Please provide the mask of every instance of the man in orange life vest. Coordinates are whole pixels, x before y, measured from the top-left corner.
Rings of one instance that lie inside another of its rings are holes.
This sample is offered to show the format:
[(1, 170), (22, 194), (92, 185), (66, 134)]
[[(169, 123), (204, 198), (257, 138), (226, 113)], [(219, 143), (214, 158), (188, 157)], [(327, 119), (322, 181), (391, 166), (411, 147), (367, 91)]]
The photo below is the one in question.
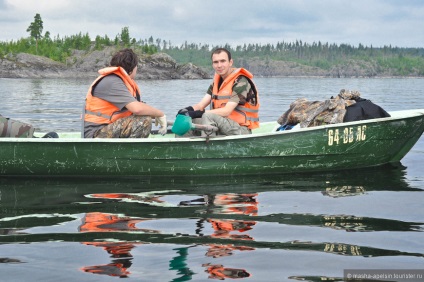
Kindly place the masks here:
[(83, 115), (84, 138), (145, 138), (149, 136), (152, 125), (152, 118), (154, 118), (156, 123), (160, 125), (159, 133), (163, 135), (167, 132), (167, 124), (166, 117), (162, 111), (146, 104), (141, 101), (140, 90), (135, 80), (137, 71), (138, 57), (131, 49), (124, 49), (117, 52), (112, 58), (109, 67), (99, 70), (100, 75), (89, 88), (86, 98), (85, 109)]
[[(252, 129), (259, 127), (259, 100), (257, 90), (252, 80), (253, 75), (244, 68), (232, 68), (233, 62), (231, 54), (226, 48), (218, 48), (213, 51), (211, 57), (212, 61), (212, 65), (215, 71), (214, 79), (206, 94), (200, 102), (192, 106), (187, 107), (178, 111), (178, 114), (186, 115), (193, 118), (193, 123), (197, 123), (205, 125), (212, 125), (218, 128), (218, 135), (233, 135), (250, 134)], [(205, 108), (211, 104), (211, 109), (205, 111)]]

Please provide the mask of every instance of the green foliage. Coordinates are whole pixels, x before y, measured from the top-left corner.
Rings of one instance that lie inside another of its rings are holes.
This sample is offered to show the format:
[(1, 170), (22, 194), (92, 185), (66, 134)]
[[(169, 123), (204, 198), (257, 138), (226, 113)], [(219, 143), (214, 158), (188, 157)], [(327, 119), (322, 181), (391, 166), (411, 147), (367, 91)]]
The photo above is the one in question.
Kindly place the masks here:
[(36, 14), (34, 20), (26, 30), (32, 35), (27, 38), (22, 38), (16, 41), (4, 42), (0, 42), (0, 57), (2, 58), (9, 54), (25, 53), (39, 55), (47, 57), (53, 60), (65, 63), (70, 56), (73, 50), (82, 50), (86, 51), (95, 50), (102, 50), (108, 46), (115, 46), (118, 48), (131, 47), (140, 53), (153, 54), (158, 51), (158, 47), (154, 45), (153, 37), (150, 38), (151, 43), (139, 41), (130, 37), (129, 28), (127, 27), (122, 28), (121, 33), (115, 36), (113, 41), (106, 34), (104, 37), (97, 35), (93, 43), (88, 33), (82, 34), (81, 32), (75, 35), (67, 36), (62, 38), (58, 35), (52, 39), (50, 31), (46, 31), (44, 37), (42, 36), (43, 24), (40, 14)]
[(384, 68), (395, 69), (397, 70), (397, 75), (405, 76), (411, 73), (418, 73), (418, 75), (423, 76), (424, 74), (424, 57), (412, 57), (399, 54), (398, 56), (387, 57), (383, 58), (378, 58), (378, 64)]

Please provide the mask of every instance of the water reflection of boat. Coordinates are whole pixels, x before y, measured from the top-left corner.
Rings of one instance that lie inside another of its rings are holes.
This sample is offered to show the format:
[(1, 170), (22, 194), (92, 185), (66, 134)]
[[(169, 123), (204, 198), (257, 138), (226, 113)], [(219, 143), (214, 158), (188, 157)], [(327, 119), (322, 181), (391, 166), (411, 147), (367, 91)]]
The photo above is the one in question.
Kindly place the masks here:
[(219, 264), (203, 264), (202, 266), (206, 267), (206, 272), (209, 273), (209, 278), (212, 279), (225, 280), (225, 278), (235, 279), (240, 278), (245, 278), (250, 277), (250, 274), (244, 269), (239, 269), (224, 267), (223, 265)]
[(419, 139), (424, 131), (424, 109), (391, 112), (391, 117), (303, 128), (297, 130), (275, 131), (276, 123), (270, 122), (264, 123), (250, 135), (228, 136), (224, 137), (174, 138), (174, 135), (158, 136), (154, 138), (136, 139), (80, 139), (79, 133), (69, 134), (62, 134), (61, 138), (0, 138), (0, 175), (53, 176), (153, 176), (232, 175), (275, 174), (326, 171), (380, 166), (389, 163), (399, 162), (410, 150)]
[(366, 192), (363, 186), (337, 186), (333, 187), (329, 187), (324, 191), (321, 193), (324, 195), (336, 198), (336, 197), (340, 197), (353, 196), (364, 194)]
[(98, 265), (88, 266), (82, 267), (81, 270), (88, 273), (104, 275), (120, 277), (121, 278), (127, 278), (132, 273), (128, 270), (132, 265), (132, 261), (133, 257), (130, 252), (134, 247), (141, 243), (115, 242), (83, 242), (83, 244), (89, 246), (100, 247), (104, 249), (113, 259), (111, 263)]
[[(187, 259), (189, 255), (188, 249), (191, 248), (196, 247), (196, 245), (191, 245), (193, 246), (182, 247), (174, 249), (176, 251), (177, 255), (173, 257), (169, 264), (171, 270), (176, 270), (179, 277), (172, 281), (189, 281), (195, 273), (191, 270), (187, 263)], [(209, 278), (214, 279), (223, 280), (227, 278), (233, 279), (250, 277), (250, 273), (245, 270), (245, 269), (225, 267), (225, 266), (221, 264), (203, 263), (202, 266), (205, 270), (204, 271), (209, 274)], [(209, 245), (208, 250), (205, 256), (215, 258), (223, 256), (227, 256), (232, 255), (234, 250), (243, 250), (242, 248), (238, 248), (234, 246), (230, 245)], [(252, 247), (250, 250), (254, 250)]]
[[(67, 178), (63, 179), (42, 179), (0, 178), (0, 186), (2, 214), (0, 233), (9, 229), (12, 233), (21, 227), (51, 225), (76, 219), (70, 214), (91, 213), (95, 205), (95, 211), (107, 213), (111, 210), (115, 210), (117, 203), (121, 203), (127, 213), (136, 218), (144, 218), (144, 214), (156, 214), (158, 218), (165, 218), (170, 215), (167, 209), (174, 207), (172, 218), (192, 218), (194, 210), (204, 207), (204, 212), (211, 214), (234, 214), (254, 216), (255, 219), (272, 222), (278, 221), (284, 223), (321, 225), (338, 226), (342, 220), (338, 219), (334, 224), (327, 219), (334, 215), (323, 215), (301, 214), (278, 215), (261, 217), (257, 215), (257, 205), (255, 196), (263, 192), (276, 191), (299, 191), (318, 192), (340, 196), (377, 191), (422, 191), (417, 188), (412, 188), (405, 180), (405, 169), (401, 167), (386, 167), (363, 170), (346, 171), (335, 173), (317, 174), (224, 177), (218, 178), (188, 177), (125, 179), (116, 180)], [(353, 223), (368, 226), (366, 230), (417, 230), (416, 223), (389, 221), (382, 219), (361, 218)], [(47, 213), (55, 215), (38, 220), (38, 216), (30, 215)], [(356, 187), (353, 189), (346, 189), (342, 187)]]
[(155, 233), (159, 233), (159, 231), (151, 229), (145, 229), (137, 228), (136, 225), (144, 221), (152, 220), (148, 218), (140, 218), (125, 216), (115, 214), (96, 212), (85, 213), (82, 223), (79, 227), (79, 232), (132, 232)]
[[(366, 191), (419, 191), (419, 189), (412, 188), (405, 180), (406, 169), (398, 162), (396, 166), (390, 165), (377, 168), (352, 170), (335, 172), (285, 175), (232, 176), (220, 177), (145, 177), (114, 180), (101, 178), (97, 179), (63, 178), (16, 178), (12, 177), (0, 178), (0, 188), (2, 192), (3, 204), (13, 203), (24, 206), (30, 206), (34, 205), (40, 208), (71, 202), (87, 201), (86, 194), (108, 193), (119, 194), (123, 192), (130, 195), (134, 193), (146, 193), (141, 197), (150, 197), (149, 201), (155, 201), (153, 191), (165, 195), (171, 191), (180, 192), (181, 194), (204, 195), (212, 193), (223, 193), (240, 192), (244, 194), (268, 191), (317, 191), (324, 192), (335, 187), (362, 187)], [(10, 193), (14, 189), (19, 189), (20, 193)], [(36, 197), (42, 193), (44, 197)], [(135, 203), (137, 199), (133, 199)]]
[[(133, 257), (130, 252), (135, 247), (141, 244), (140, 242), (120, 242), (97, 241), (93, 242), (82, 242), (82, 244), (89, 246), (101, 247), (113, 258), (112, 262), (106, 264), (87, 266), (81, 268), (82, 271), (94, 274), (98, 274), (125, 278), (131, 275), (130, 269)], [(163, 233), (159, 230), (155, 230), (142, 228), (137, 228), (137, 224), (142, 223), (145, 219), (120, 216), (115, 214), (94, 212), (85, 214), (79, 229), (80, 232), (140, 232), (152, 234), (153, 233)], [(209, 237), (216, 238), (222, 238), (238, 240), (243, 239), (253, 240), (254, 239), (241, 235), (230, 234), (232, 231), (243, 232), (250, 229), (256, 223), (253, 221), (237, 221), (229, 220), (207, 219), (216, 232)], [(219, 279), (224, 278), (243, 278), (251, 276), (246, 270), (225, 267), (221, 265), (207, 263), (202, 265), (211, 278)], [(243, 251), (254, 250), (254, 248), (245, 246), (236, 246), (232, 244), (199, 244), (207, 247), (206, 257), (210, 257), (214, 258), (233, 255), (235, 251)], [(177, 270), (185, 276), (193, 274), (187, 267), (185, 263), (177, 265), (176, 261), (184, 262), (187, 255), (187, 251), (184, 252), (179, 249), (179, 256), (175, 257), (170, 264), (172, 269)]]
[[(336, 201), (366, 197), (367, 193), (388, 192), (415, 192), (420, 190), (405, 180), (405, 169), (400, 166), (320, 174), (248, 176), (212, 178), (208, 177), (139, 178), (114, 180), (108, 179), (38, 179), (0, 178), (1, 207), (0, 226), (1, 242), (36, 242), (59, 241), (78, 242), (87, 247), (103, 248), (110, 257), (110, 263), (88, 264), (83, 270), (92, 273), (122, 276), (131, 276), (131, 270), (136, 260), (131, 253), (138, 247), (157, 244), (192, 248), (198, 252), (202, 250), (204, 269), (227, 275), (252, 272), (249, 266), (217, 263), (220, 258), (237, 258), (246, 252), (253, 253), (259, 249), (318, 252), (335, 255), (368, 257), (381, 256), (424, 257), (423, 253), (381, 247), (346, 241), (343, 235), (359, 235), (345, 232), (403, 231), (411, 232), (422, 231), (422, 223), (388, 218), (359, 216), (354, 214), (300, 213), (278, 209), (276, 213), (265, 213), (261, 195), (273, 193), (283, 195), (289, 194), (312, 195), (317, 199)], [(279, 229), (294, 227), (318, 229), (325, 234), (337, 232), (338, 236), (328, 239), (324, 236), (319, 239), (308, 241), (288, 239), (284, 241), (257, 241), (262, 229), (266, 225)], [(193, 265), (178, 265), (178, 257), (186, 251), (176, 251), (173, 267), (183, 277), (191, 277)], [(79, 232), (61, 231), (60, 226), (67, 226), (75, 226), (75, 222), (80, 222)], [(185, 229), (178, 229), (183, 222)], [(39, 228), (36, 233), (31, 227)], [(19, 230), (19, 235), (12, 231)]]

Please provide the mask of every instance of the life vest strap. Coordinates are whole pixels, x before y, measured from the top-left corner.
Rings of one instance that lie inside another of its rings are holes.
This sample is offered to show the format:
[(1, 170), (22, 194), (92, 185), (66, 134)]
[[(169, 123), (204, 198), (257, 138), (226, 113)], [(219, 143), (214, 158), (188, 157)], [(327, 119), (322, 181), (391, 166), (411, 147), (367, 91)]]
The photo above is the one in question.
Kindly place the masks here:
[(100, 112), (94, 112), (87, 110), (85, 110), (85, 114), (86, 114), (102, 117), (110, 120), (112, 116), (110, 116), (103, 114)]
[[(258, 118), (248, 116), (245, 111), (238, 109), (240, 108), (244, 108), (242, 107), (236, 107), (235, 112), (236, 112), (244, 116), (245, 119), (253, 122), (259, 121), (259, 117), (256, 117)], [(256, 112), (253, 110), (251, 110), (251, 112)]]
[(212, 99), (220, 100), (229, 99), (231, 98), (231, 95), (226, 96), (220, 95), (212, 94)]
[(242, 111), (252, 113), (256, 113), (260, 111), (256, 109), (246, 108), (248, 107), (237, 106), (236, 109)]
[(254, 122), (259, 121), (259, 118), (247, 117), (246, 118), (246, 119), (251, 121)]

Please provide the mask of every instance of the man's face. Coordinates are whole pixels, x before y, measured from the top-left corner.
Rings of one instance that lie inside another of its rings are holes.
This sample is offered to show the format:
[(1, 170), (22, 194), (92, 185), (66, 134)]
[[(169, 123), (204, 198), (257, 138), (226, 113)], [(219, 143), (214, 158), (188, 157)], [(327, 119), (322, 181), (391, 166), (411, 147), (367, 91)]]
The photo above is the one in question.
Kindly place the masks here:
[(129, 76), (134, 80), (136, 76), (138, 67), (136, 66), (133, 70)]
[(216, 73), (222, 77), (224, 80), (231, 72), (232, 65), (233, 63), (233, 59), (229, 60), (226, 52), (221, 52), (218, 54), (213, 54), (212, 57), (212, 65)]

